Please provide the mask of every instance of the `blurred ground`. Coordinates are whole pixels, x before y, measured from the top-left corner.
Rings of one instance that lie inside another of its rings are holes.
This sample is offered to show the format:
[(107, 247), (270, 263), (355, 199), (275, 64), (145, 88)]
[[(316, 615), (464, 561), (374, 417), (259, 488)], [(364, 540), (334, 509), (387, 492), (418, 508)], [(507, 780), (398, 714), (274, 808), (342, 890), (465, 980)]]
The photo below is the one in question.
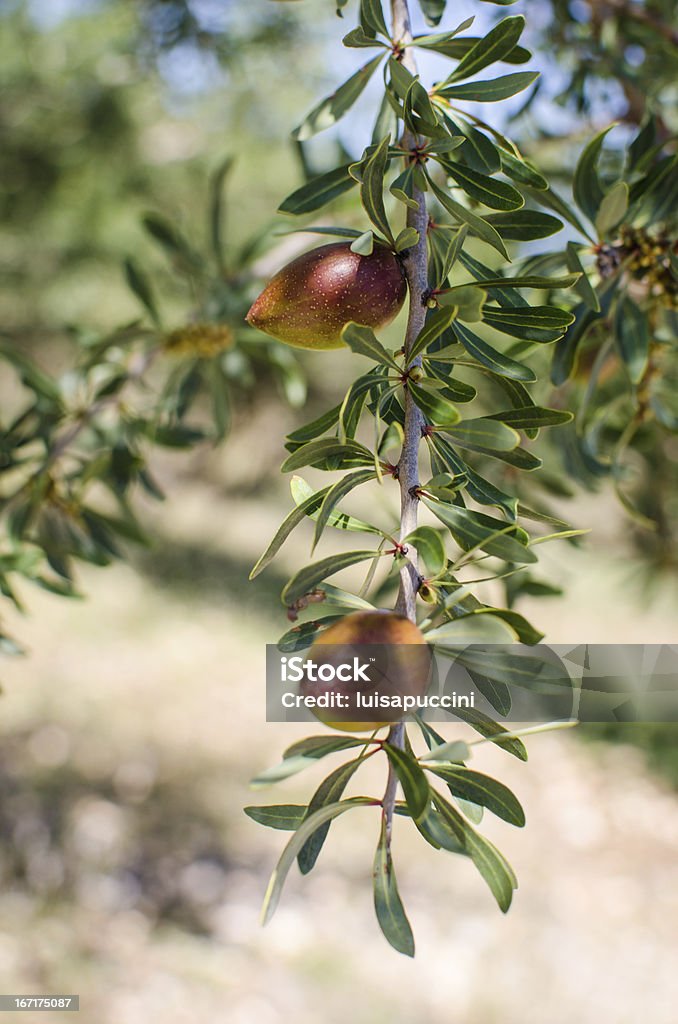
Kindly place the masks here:
[[(488, 817), (483, 827), (508, 855), (522, 883), (508, 917), (501, 916), (484, 884), (468, 863), (424, 846), (404, 821), (397, 822), (395, 864), (419, 948), (414, 963), (391, 952), (378, 932), (371, 905), (370, 874), (378, 821), (369, 809), (336, 823), (314, 874), (303, 880), (293, 871), (274, 922), (261, 931), (257, 916), (265, 884), (286, 837), (249, 822), (240, 809), (247, 803), (305, 802), (325, 767), (252, 795), (246, 782), (308, 728), (263, 723), (263, 646), (283, 629), (277, 574), (246, 586), (245, 573), (279, 518), (279, 503), (239, 496), (223, 497), (208, 483), (195, 480), (174, 496), (171, 513), (156, 513), (164, 539), (142, 562), (139, 574), (126, 567), (85, 574), (88, 601), (74, 604), (31, 593), (32, 618), (12, 625), (31, 646), (30, 658), (6, 664), (0, 747), (0, 990), (7, 992), (78, 992), (84, 1024), (182, 1024), (189, 1021), (274, 1024), (356, 1021), (361, 1024), (462, 1020), (467, 1024), (623, 1024), (675, 1022), (678, 897), (678, 800), (632, 748), (582, 745), (572, 733), (534, 737), (527, 766), (498, 750), (478, 747), (477, 768), (498, 773), (523, 801), (529, 822), (523, 833)], [(555, 550), (549, 556), (570, 587), (567, 601), (544, 602), (537, 620), (552, 640), (676, 640), (675, 610), (666, 596), (637, 610), (638, 599), (600, 537), (585, 552)], [(359, 783), (362, 793), (383, 789), (383, 766), (372, 762)]]

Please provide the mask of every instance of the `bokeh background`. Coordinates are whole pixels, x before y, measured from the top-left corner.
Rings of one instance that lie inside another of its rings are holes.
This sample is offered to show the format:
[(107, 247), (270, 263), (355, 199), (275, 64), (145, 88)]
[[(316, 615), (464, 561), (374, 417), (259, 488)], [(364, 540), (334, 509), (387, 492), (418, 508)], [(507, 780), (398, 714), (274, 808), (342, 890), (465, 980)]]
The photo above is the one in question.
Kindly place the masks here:
[[(264, 723), (263, 648), (286, 628), (278, 593), (287, 573), (307, 557), (309, 537), (298, 531), (272, 570), (251, 584), (246, 575), (290, 504), (279, 474), (283, 436), (305, 418), (263, 382), (239, 408), (225, 446), (157, 458), (155, 472), (169, 499), (143, 508), (152, 546), (115, 569), (83, 571), (81, 603), (26, 590), (29, 618), (7, 615), (8, 626), (28, 647), (27, 657), (2, 664), (4, 692), (0, 701), (0, 991), (9, 993), (78, 992), (86, 1024), (210, 1021), (232, 1024), (458, 1021), (469, 1024), (674, 1023), (678, 994), (678, 822), (676, 734), (671, 728), (584, 729), (535, 737), (526, 766), (496, 749), (483, 750), (476, 767), (504, 778), (525, 805), (529, 825), (523, 833), (495, 820), (484, 826), (512, 861), (522, 885), (505, 919), (470, 864), (424, 847), (406, 821), (397, 822), (395, 853), (399, 883), (417, 938), (417, 959), (410, 963), (386, 947), (372, 914), (370, 880), (376, 825), (369, 812), (337, 823), (311, 877), (291, 877), (278, 914), (265, 931), (258, 924), (259, 902), (285, 836), (259, 828), (242, 814), (250, 779), (307, 728)], [(357, 61), (337, 45), (349, 25), (334, 18), (333, 4), (160, 0), (0, 0), (0, 211), (0, 319), (7, 334), (52, 370), (67, 361), (72, 328), (108, 329), (139, 315), (120, 268), (131, 251), (148, 267), (171, 315), (185, 316), (188, 300), (139, 224), (148, 209), (165, 213), (198, 245), (205, 235), (205, 191), (209, 172), (227, 155), (235, 155), (227, 229), (234, 243), (265, 226), (282, 197), (300, 181), (304, 160), (321, 170), (340, 146), (356, 153), (366, 141), (369, 92), (346, 123), (300, 155), (287, 138), (303, 112)], [(649, 568), (632, 527), (611, 495), (601, 489), (562, 500), (561, 515), (592, 531), (583, 545), (544, 547), (544, 569), (565, 595), (519, 606), (555, 642), (678, 642), (678, 600), (672, 571)], [(573, 52), (556, 49), (558, 7), (545, 1), (530, 3), (530, 32), (545, 79), (542, 97), (518, 130), (549, 172), (569, 166), (590, 130), (628, 112), (633, 97), (613, 76), (594, 80), (580, 103), (567, 70)], [(335, 402), (350, 373), (342, 354), (305, 358), (311, 410)], [(263, 794), (263, 802), (304, 802), (322, 776), (312, 771)], [(280, 223), (261, 272), (300, 243)], [(11, 403), (10, 380), (0, 380), (0, 401)], [(459, 2), (458, 19), (482, 5)], [(384, 785), (378, 767), (363, 785)]]

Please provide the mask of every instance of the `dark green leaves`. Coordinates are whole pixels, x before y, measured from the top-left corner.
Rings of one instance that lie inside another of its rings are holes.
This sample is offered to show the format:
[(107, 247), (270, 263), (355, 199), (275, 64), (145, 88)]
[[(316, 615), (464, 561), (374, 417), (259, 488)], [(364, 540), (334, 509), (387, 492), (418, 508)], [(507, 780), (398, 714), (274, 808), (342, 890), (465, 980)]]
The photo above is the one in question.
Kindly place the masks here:
[(524, 812), (518, 800), (508, 787), (488, 776), (464, 767), (441, 766), (437, 767), (431, 766), (430, 770), (447, 783), (454, 795), (486, 808), (507, 822), (518, 827), (524, 826), (525, 822)]
[(408, 808), (413, 819), (420, 820), (425, 814), (428, 807), (430, 798), (428, 781), (425, 774), (414, 757), (387, 742), (384, 748), (402, 787)]
[(514, 536), (508, 535), (516, 529), (510, 524), (459, 506), (446, 504), (428, 499), (423, 499), (425, 503), (441, 522), (446, 525), (461, 547), (465, 550), (479, 548), (491, 554), (510, 562), (532, 563), (537, 560), (533, 552), (529, 549)]
[(380, 556), (380, 552), (376, 552), (372, 550), (362, 550), (358, 551), (344, 552), (330, 556), (302, 568), (288, 582), (282, 592), (282, 599), (285, 604), (292, 605), (300, 598), (314, 589), (316, 585), (328, 577), (357, 563)]
[(592, 222), (595, 220), (604, 197), (604, 192), (598, 176), (597, 166), (603, 144), (606, 136), (614, 125), (610, 126), (599, 133), (590, 141), (583, 151), (577, 164), (575, 171), (573, 183), (573, 195), (578, 206)]
[(297, 215), (301, 215), (317, 210), (339, 196), (353, 188), (356, 184), (355, 180), (349, 173), (349, 165), (347, 164), (312, 179), (290, 194), (279, 207), (279, 212)]
[(498, 102), (517, 94), (533, 83), (538, 76), (538, 72), (520, 72), (499, 77), (495, 79), (455, 85), (448, 85), (437, 90), (437, 94), (447, 99), (457, 99), (479, 102)]
[(490, 208), (505, 211), (511, 211), (516, 210), (524, 206), (524, 200), (521, 194), (512, 186), (495, 178), (491, 177), (449, 160), (445, 164), (445, 171), (467, 194)]
[(300, 126), (293, 133), (293, 137), (298, 141), (305, 141), (317, 133), (335, 124), (350, 108), (355, 102), (363, 91), (369, 80), (383, 58), (381, 53), (362, 67), (332, 94), (315, 107)]
[(484, 37), (478, 41), (459, 63), (456, 69), (448, 78), (447, 82), (455, 82), (473, 76), (484, 68), (505, 58), (512, 51), (521, 35), (525, 24), (525, 19), (521, 16), (513, 16), (503, 20)]
[(615, 319), (615, 330), (618, 346), (632, 382), (637, 385), (642, 379), (648, 364), (650, 337), (647, 314), (628, 296), (624, 296), (618, 303)]
[(375, 912), (382, 931), (389, 944), (400, 953), (413, 957), (415, 952), (414, 937), (399, 894), (391, 857), (385, 821), (382, 822), (380, 837), (375, 856), (373, 868), (373, 884)]
[(376, 361), (400, 373), (401, 369), (393, 357), (381, 344), (375, 336), (373, 331), (368, 327), (349, 322), (342, 332), (342, 338), (352, 351)]
[(551, 236), (562, 229), (562, 222), (555, 217), (538, 211), (521, 209), (510, 212), (490, 214), (486, 218), (488, 223), (506, 240), (527, 241)]
[(248, 806), (243, 809), (245, 814), (259, 824), (276, 829), (294, 831), (298, 828), (306, 813), (307, 809), (306, 805), (272, 805), (270, 806)]
[[(348, 783), (360, 765), (362, 759), (358, 758), (336, 768), (320, 785), (314, 794), (306, 810), (305, 818), (309, 818), (321, 807), (338, 802), (341, 798)], [(332, 823), (328, 821), (318, 827), (301, 849), (297, 857), (300, 871), (303, 875), (309, 873), (315, 865)]]
[(361, 202), (370, 219), (380, 233), (394, 245), (394, 240), (385, 210), (383, 197), (384, 179), (389, 160), (388, 153), (390, 139), (387, 135), (379, 144), (364, 164), (360, 189)]
[(522, 340), (546, 343), (558, 340), (573, 321), (575, 315), (552, 306), (536, 306), (517, 309), (503, 309), (486, 306), (484, 312), (484, 320), (489, 325), (504, 333)]
[(356, 797), (336, 803), (323, 806), (301, 824), (288, 843), (271, 877), (262, 908), (262, 923), (266, 924), (272, 917), (279, 902), (281, 891), (290, 868), (307, 840), (313, 835), (317, 828), (349, 810), (359, 807), (368, 806), (377, 802), (365, 797)]

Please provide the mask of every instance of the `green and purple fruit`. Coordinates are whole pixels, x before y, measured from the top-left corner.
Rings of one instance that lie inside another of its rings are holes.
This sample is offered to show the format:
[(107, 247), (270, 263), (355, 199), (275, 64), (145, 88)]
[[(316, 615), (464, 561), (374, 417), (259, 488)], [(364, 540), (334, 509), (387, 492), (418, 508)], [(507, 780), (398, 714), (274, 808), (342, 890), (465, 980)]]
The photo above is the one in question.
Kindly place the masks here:
[(371, 255), (361, 255), (352, 251), (348, 241), (321, 246), (296, 258), (277, 273), (252, 305), (246, 319), (251, 326), (289, 345), (310, 349), (331, 349), (343, 346), (341, 331), (351, 321), (375, 329), (388, 325), (402, 308), (407, 292), (405, 275), (399, 258), (385, 246), (375, 245)]

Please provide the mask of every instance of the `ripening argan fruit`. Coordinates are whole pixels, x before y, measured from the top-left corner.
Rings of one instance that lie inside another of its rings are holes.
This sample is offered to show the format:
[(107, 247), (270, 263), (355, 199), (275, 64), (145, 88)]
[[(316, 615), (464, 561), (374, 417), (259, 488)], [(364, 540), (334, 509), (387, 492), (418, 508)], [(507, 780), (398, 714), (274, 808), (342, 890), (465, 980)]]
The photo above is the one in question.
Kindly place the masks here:
[[(397, 722), (405, 716), (401, 707), (379, 707), (378, 700), (381, 695), (422, 697), (428, 690), (431, 667), (431, 650), (417, 625), (395, 612), (376, 610), (351, 613), (329, 627), (313, 644), (307, 658), (314, 664), (313, 680), (305, 676), (300, 685), (302, 696), (341, 695), (350, 706), (313, 709), (315, 715), (328, 726), (347, 731), (368, 731)], [(356, 721), (356, 706), (359, 699), (360, 713), (368, 720)], [(373, 706), (378, 719), (371, 719)], [(356, 673), (356, 665), (364, 671)]]
[(300, 256), (280, 270), (272, 279), (250, 308), (246, 318), (250, 325), (292, 346), (309, 349), (330, 349), (342, 347), (341, 330), (350, 321), (376, 329), (386, 326), (396, 317), (404, 302), (407, 291), (406, 279), (400, 260), (391, 250), (382, 245), (375, 245), (372, 253), (367, 256), (352, 252), (348, 241), (324, 245)]

